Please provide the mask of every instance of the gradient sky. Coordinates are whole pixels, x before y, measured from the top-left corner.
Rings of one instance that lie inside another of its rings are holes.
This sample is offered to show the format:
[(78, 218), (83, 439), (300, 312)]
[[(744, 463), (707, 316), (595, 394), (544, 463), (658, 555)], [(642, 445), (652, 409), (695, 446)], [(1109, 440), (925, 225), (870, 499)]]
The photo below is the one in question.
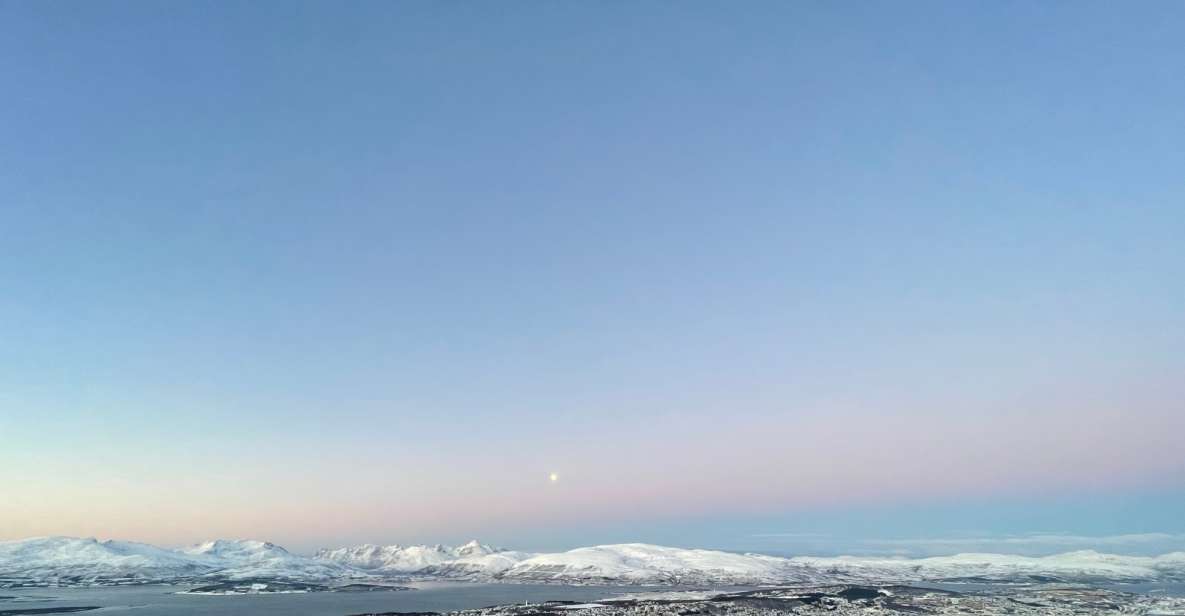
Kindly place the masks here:
[(530, 550), (629, 540), (759, 551), (933, 553), (987, 548), (1041, 552), (1092, 546), (1153, 554), (1185, 544), (1185, 39), (1185, 3), (1041, 2), (509, 2), (2, 2), (0, 16), (0, 540), (48, 533), (123, 538), (175, 545), (218, 536), (266, 538), (299, 550), (361, 542), (489, 541)]

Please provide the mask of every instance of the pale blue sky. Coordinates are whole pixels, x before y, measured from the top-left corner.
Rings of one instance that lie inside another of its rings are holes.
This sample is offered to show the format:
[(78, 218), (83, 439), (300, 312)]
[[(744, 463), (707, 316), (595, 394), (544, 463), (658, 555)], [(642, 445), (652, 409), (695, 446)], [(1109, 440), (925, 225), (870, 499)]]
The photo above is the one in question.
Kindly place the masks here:
[[(826, 533), (841, 541), (948, 533), (1183, 533), (1185, 455), (1180, 454), (1185, 336), (1185, 49), (1181, 3), (389, 3), (0, 2), (0, 486), (15, 497), (0, 506), (0, 535), (80, 533), (177, 543), (218, 534), (259, 535), (299, 547), (355, 541), (456, 540), (479, 534), (530, 549), (627, 539), (781, 550), (772, 533)], [(537, 481), (559, 471), (563, 491)]]

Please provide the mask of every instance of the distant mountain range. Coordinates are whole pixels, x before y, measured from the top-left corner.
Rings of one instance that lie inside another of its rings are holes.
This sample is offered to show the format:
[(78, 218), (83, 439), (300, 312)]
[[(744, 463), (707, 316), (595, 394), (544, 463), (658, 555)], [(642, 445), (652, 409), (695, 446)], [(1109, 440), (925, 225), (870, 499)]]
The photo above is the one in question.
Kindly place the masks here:
[(235, 579), (344, 580), (364, 575), (349, 567), (334, 562), (293, 555), (283, 548), (267, 542), (244, 540), (216, 540), (177, 550), (165, 549), (142, 543), (63, 537), (43, 537), (0, 543), (0, 587), (19, 585), (73, 585), (141, 583), (212, 579)]
[(859, 557), (782, 557), (638, 544), (606, 545), (542, 554), (502, 550), (475, 541), (459, 546), (362, 546), (322, 550), (311, 557), (293, 554), (279, 546), (262, 541), (216, 540), (181, 549), (166, 549), (141, 543), (64, 537), (43, 537), (0, 543), (0, 587), (134, 584), (159, 582), (200, 584), (215, 581), (265, 580), (340, 585), (421, 579), (583, 584), (692, 585), (730, 585), (905, 582), (929, 580), (1022, 582), (1027, 581), (1185, 581), (1185, 551), (1155, 557), (1125, 556), (1083, 551), (1040, 557), (991, 554), (966, 554), (918, 559)]

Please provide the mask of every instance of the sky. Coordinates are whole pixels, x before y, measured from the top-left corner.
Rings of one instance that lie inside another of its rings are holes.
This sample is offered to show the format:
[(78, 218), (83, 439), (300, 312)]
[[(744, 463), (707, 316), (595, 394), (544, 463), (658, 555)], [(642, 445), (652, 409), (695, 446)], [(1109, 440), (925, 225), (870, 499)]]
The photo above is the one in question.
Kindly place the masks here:
[(521, 549), (560, 549), (622, 540), (779, 553), (1160, 552), (1185, 548), (1185, 283), (1185, 37), (1185, 4), (1170, 2), (745, 2), (34, 2), (0, 1), (0, 541), (56, 533), (180, 545), (215, 537), (259, 537), (299, 550), (359, 543), (486, 541)]

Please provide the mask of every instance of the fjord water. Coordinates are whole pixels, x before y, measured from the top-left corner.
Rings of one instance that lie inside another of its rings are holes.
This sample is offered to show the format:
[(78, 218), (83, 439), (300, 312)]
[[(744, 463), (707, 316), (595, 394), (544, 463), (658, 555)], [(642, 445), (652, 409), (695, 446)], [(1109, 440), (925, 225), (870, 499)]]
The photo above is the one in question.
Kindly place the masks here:
[(1143, 583), (1122, 583), (1104, 584), (1103, 587), (1112, 590), (1137, 594), (1161, 595), (1177, 597), (1185, 597), (1185, 582), (1147, 582)]
[[(184, 586), (153, 585), (120, 587), (13, 589), (0, 590), (0, 611), (33, 608), (47, 610), (79, 606), (98, 606), (104, 609), (82, 613), (179, 616), (341, 616), (378, 612), (439, 612), (514, 603), (562, 600), (583, 602), (640, 592), (664, 590), (686, 590), (682, 588), (465, 583), (461, 582), (422, 582), (408, 584), (416, 590), (345, 593), (306, 593), (216, 596), (175, 594)], [(1143, 594), (1185, 596), (1185, 583), (1102, 585), (1114, 590)], [(917, 586), (959, 591), (989, 590), (992, 584), (960, 584), (918, 583)], [(719, 590), (743, 590), (740, 586)]]
[(374, 612), (438, 612), (503, 604), (555, 600), (590, 601), (640, 591), (637, 587), (576, 586), (442, 582), (408, 583), (416, 590), (396, 591), (240, 595), (219, 596), (175, 594), (187, 587), (158, 585), (119, 587), (10, 589), (0, 591), (0, 611), (21, 608), (60, 608), (76, 606), (100, 606), (105, 609), (84, 613), (178, 616), (336, 616)]
[[(1185, 597), (1185, 582), (1160, 582), (1116, 583), (1104, 582), (1095, 585), (1104, 589), (1134, 594), (1157, 595), (1176, 597)], [(950, 582), (913, 582), (908, 585), (923, 588), (929, 588), (959, 592), (966, 592), (1004, 590), (1015, 588), (1022, 585), (1014, 584), (985, 582), (984, 583)]]

